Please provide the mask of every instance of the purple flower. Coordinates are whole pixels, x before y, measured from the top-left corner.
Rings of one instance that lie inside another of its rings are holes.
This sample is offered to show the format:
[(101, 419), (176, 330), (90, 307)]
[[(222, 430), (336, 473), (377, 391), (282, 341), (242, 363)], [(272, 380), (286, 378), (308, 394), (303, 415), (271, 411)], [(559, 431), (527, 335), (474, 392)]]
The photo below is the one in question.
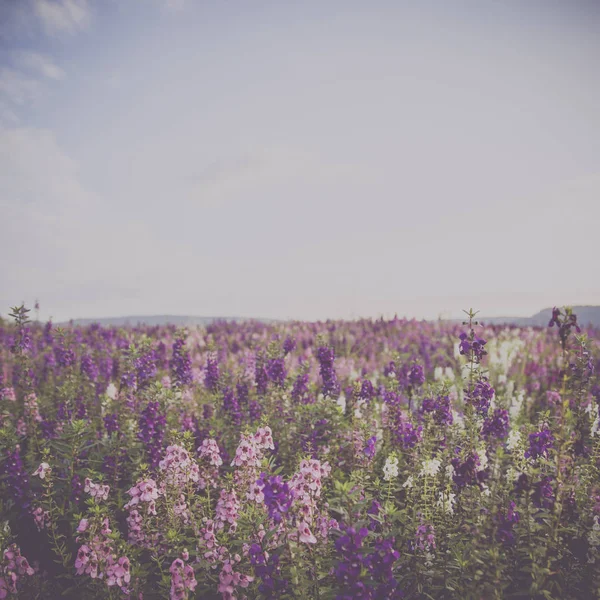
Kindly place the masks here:
[[(134, 361), (134, 365), (136, 376), (138, 389), (142, 389), (148, 385), (156, 376), (157, 372), (156, 355), (154, 350), (151, 349), (144, 353)], [(191, 382), (191, 374), (189, 356), (184, 350), (180, 349), (178, 358), (173, 360), (181, 366), (176, 368), (175, 381), (177, 385), (184, 385)]]
[(283, 481), (282, 476), (275, 476), (267, 477), (266, 473), (262, 473), (257, 483), (262, 490), (264, 497), (264, 503), (268, 510), (269, 515), (276, 523), (280, 523), (282, 519), (282, 515), (286, 514), (290, 508), (292, 503), (292, 497), (287, 483)]
[(81, 372), (84, 374), (93, 382), (97, 380), (99, 373), (99, 368), (95, 363), (92, 356), (86, 353), (81, 360)]
[(55, 420), (43, 419), (40, 423), (40, 427), (42, 431), (42, 434), (45, 439), (53, 439), (57, 437), (56, 431), (56, 427), (57, 423)]
[(460, 340), (459, 347), (460, 354), (472, 358), (473, 362), (480, 363), (483, 357), (488, 354), (484, 347), (487, 343), (486, 339), (480, 338), (472, 329), (469, 335), (463, 332), (459, 337)]
[(279, 387), (283, 387), (285, 383), (286, 374), (287, 376), (283, 357), (277, 358), (272, 358), (268, 360), (267, 365), (267, 372), (269, 379)]
[(109, 436), (113, 433), (118, 432), (119, 428), (118, 415), (115, 413), (104, 416), (104, 424), (107, 432)]
[(560, 327), (560, 323), (559, 318), (561, 313), (559, 308), (555, 307), (552, 310), (552, 315), (550, 320), (548, 324), (548, 327), (553, 327), (556, 323), (557, 327)]
[(261, 579), (258, 590), (268, 598), (278, 598), (285, 592), (289, 584), (286, 580), (281, 578), (281, 571), (279, 555), (276, 553), (266, 553), (259, 544), (255, 543), (250, 546), (249, 551), (250, 562), (254, 567), (254, 571), (257, 577)]
[[(346, 527), (343, 534), (334, 544), (341, 559), (335, 569), (335, 575), (340, 587), (336, 600), (350, 600), (354, 599), (375, 600), (380, 598), (393, 599), (403, 598), (404, 596), (393, 574), (394, 564), (400, 557), (399, 552), (394, 549), (394, 538), (386, 539), (377, 539), (374, 543), (373, 551), (369, 553), (367, 548), (364, 544), (369, 532), (365, 527), (357, 531), (351, 527)], [(362, 574), (366, 571), (363, 579)]]
[(32, 348), (32, 341), (30, 329), (27, 327), (21, 326), (18, 330), (17, 335), (14, 339), (12, 344), (10, 348), (12, 353), (16, 353), (20, 350), (24, 353), (30, 352)]
[(53, 343), (52, 327), (53, 325), (51, 321), (49, 321), (45, 324), (43, 334), (43, 339), (46, 344), (46, 345), (51, 346)]
[(533, 486), (532, 501), (536, 507), (549, 509), (553, 506), (555, 499), (554, 491), (552, 485), (552, 479), (550, 476), (546, 476)]
[(19, 446), (18, 446), (11, 452), (9, 452), (4, 465), (4, 472), (6, 476), (6, 488), (16, 505), (22, 512), (27, 513), (30, 505), (30, 498), (29, 477), (21, 458)]
[(480, 463), (479, 456), (475, 453), (470, 453), (462, 462), (459, 457), (452, 458), (451, 462), (454, 469), (453, 481), (457, 486), (459, 490), (469, 485), (477, 484), (485, 475), (483, 471), (478, 471), (477, 468)]
[(550, 430), (545, 425), (542, 430), (536, 433), (529, 434), (529, 449), (524, 452), (525, 458), (531, 458), (536, 459), (541, 456), (548, 457), (549, 451), (553, 448), (554, 438)]
[(151, 401), (142, 412), (139, 421), (139, 428), (138, 437), (146, 446), (152, 467), (156, 468), (161, 459), (163, 443), (166, 426), (166, 417), (160, 410), (160, 405), (158, 401), (153, 402)]
[(408, 381), (411, 386), (416, 387), (421, 386), (425, 381), (425, 377), (423, 368), (421, 365), (415, 364), (410, 369), (408, 375)]
[(340, 387), (334, 367), (335, 354), (333, 349), (325, 346), (320, 346), (317, 352), (317, 358), (320, 365), (320, 373), (323, 383), (322, 391), (324, 395), (335, 399), (340, 395)]
[(297, 402), (304, 401), (305, 403), (308, 395), (308, 387), (309, 375), (305, 372), (301, 372), (296, 378), (293, 385), (291, 395), (294, 401)]
[(503, 544), (510, 545), (514, 544), (515, 538), (513, 529), (515, 524), (519, 522), (520, 518), (519, 513), (515, 510), (516, 506), (515, 502), (511, 501), (505, 514), (501, 510), (497, 515), (496, 519), (498, 526), (496, 534), (496, 539)]
[(385, 390), (383, 393), (383, 399), (384, 403), (391, 407), (399, 407), (402, 402), (402, 400), (400, 396), (394, 392), (390, 390)]
[(75, 352), (69, 347), (65, 347), (64, 342), (65, 341), (61, 341), (59, 346), (54, 349), (56, 360), (59, 366), (66, 368), (72, 366), (75, 362)]
[(481, 432), (483, 436), (487, 439), (494, 437), (500, 439), (504, 438), (508, 435), (509, 425), (509, 417), (507, 409), (494, 409), (494, 413), (490, 416), (486, 417), (483, 424)]
[(404, 449), (414, 448), (421, 440), (423, 427), (420, 424), (417, 428), (409, 421), (404, 419), (400, 419), (397, 424), (395, 431), (393, 433), (396, 440)]
[[(180, 387), (191, 384), (193, 379), (192, 376), (190, 353), (185, 349), (185, 340), (182, 333), (175, 341), (173, 345), (172, 358), (170, 367), (173, 380), (175, 384)], [(144, 374), (144, 369), (150, 369), (150, 365), (145, 363), (142, 367), (142, 371)]]
[(381, 530), (381, 525), (378, 520), (374, 518), (378, 516), (382, 507), (378, 501), (374, 499), (371, 504), (371, 505), (367, 511), (367, 514), (370, 518), (368, 528), (371, 531), (377, 531)]
[(237, 426), (241, 425), (242, 417), (242, 413), (237, 399), (234, 394), (233, 390), (228, 386), (223, 390), (223, 408), (226, 414), (228, 414), (231, 419), (232, 423)]
[(258, 394), (262, 396), (266, 393), (268, 386), (269, 376), (262, 356), (260, 355), (256, 357), (255, 368), (255, 380)]
[(391, 361), (384, 367), (383, 371), (384, 377), (388, 377), (397, 373), (397, 367), (394, 361)]
[(481, 416), (486, 416), (491, 402), (495, 394), (495, 390), (494, 389), (485, 378), (482, 378), (476, 382), (474, 388), (471, 390), (465, 390), (466, 395), (466, 399), (475, 409)]
[(286, 355), (292, 352), (296, 347), (296, 341), (293, 337), (288, 337), (284, 340), (283, 344), (283, 348), (285, 355)]
[(449, 425), (453, 423), (453, 415), (452, 415), (450, 399), (448, 396), (439, 396), (435, 399), (429, 398), (424, 398), (420, 411), (421, 415), (428, 414), (432, 414), (435, 422), (439, 425)]
[(87, 416), (87, 409), (83, 398), (79, 397), (76, 401), (75, 406), (75, 413), (76, 419), (85, 419)]
[(249, 403), (249, 416), (251, 423), (255, 423), (255, 422), (259, 421), (262, 415), (262, 408), (258, 401), (253, 399)]
[(244, 382), (239, 382), (236, 387), (236, 391), (238, 402), (240, 407), (248, 405), (249, 393), (248, 384)]
[(376, 452), (376, 446), (377, 438), (376, 436), (372, 436), (366, 443), (364, 450), (363, 448), (363, 453), (370, 459), (371, 459), (375, 456)]
[(359, 397), (364, 400), (368, 402), (374, 397), (375, 393), (372, 382), (367, 379), (362, 381)]
[(136, 377), (135, 372), (131, 371), (122, 374), (120, 379), (121, 387), (130, 389), (134, 390), (136, 386)]
[(417, 549), (424, 551), (432, 550), (436, 548), (435, 530), (433, 525), (421, 522), (421, 523), (417, 528), (415, 539), (411, 544), (411, 548), (413, 551)]

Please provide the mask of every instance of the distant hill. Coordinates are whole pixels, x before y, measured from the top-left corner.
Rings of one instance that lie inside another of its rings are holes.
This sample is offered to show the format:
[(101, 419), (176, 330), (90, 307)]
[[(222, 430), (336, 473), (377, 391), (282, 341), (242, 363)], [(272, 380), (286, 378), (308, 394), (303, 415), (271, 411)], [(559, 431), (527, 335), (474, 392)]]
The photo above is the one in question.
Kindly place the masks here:
[(153, 326), (166, 325), (174, 325), (184, 327), (205, 326), (217, 321), (239, 322), (256, 321), (267, 323), (278, 322), (274, 319), (265, 319), (259, 318), (255, 319), (236, 317), (209, 317), (189, 316), (167, 315), (152, 315), (148, 316), (130, 316), (114, 317), (73, 319), (72, 321), (60, 323), (58, 325), (67, 325), (71, 323), (78, 326), (84, 326), (96, 323), (105, 326), (114, 326), (121, 327), (141, 325)]
[[(276, 319), (232, 317), (212, 317), (165, 315), (152, 315), (148, 316), (125, 316), (117, 317), (76, 319), (57, 324), (63, 326), (72, 323), (79, 326), (84, 326), (96, 323), (105, 326), (112, 326), (123, 327), (139, 325), (156, 326), (169, 324), (184, 327), (205, 326), (217, 321), (240, 322), (255, 321), (263, 323), (275, 323), (283, 321)], [(477, 320), (485, 324), (506, 324), (522, 326), (539, 326), (546, 327), (551, 317), (552, 309), (547, 307), (530, 317), (478, 317)], [(579, 324), (583, 326), (592, 326), (600, 328), (600, 306), (573, 306), (573, 311), (577, 316)], [(450, 321), (462, 321), (462, 319), (453, 319)]]
[[(530, 317), (482, 317), (477, 320), (485, 324), (510, 324), (522, 326), (547, 326), (551, 318), (552, 308), (547, 308), (542, 310)], [(600, 327), (600, 306), (572, 306), (573, 311), (577, 316), (578, 323), (583, 326), (589, 326)]]

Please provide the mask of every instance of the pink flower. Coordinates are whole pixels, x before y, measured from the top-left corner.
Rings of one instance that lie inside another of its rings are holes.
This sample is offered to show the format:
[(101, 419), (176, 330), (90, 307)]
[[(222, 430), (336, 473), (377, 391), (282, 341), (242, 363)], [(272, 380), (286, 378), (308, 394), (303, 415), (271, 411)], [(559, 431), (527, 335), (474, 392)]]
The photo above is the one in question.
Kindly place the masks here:
[(187, 590), (194, 592), (197, 585), (193, 568), (189, 565), (185, 564), (184, 560), (178, 558), (173, 561), (169, 570), (171, 574), (171, 583), (170, 600), (181, 600), (187, 598)]
[(82, 518), (78, 526), (77, 531), (77, 532), (82, 533), (86, 531), (88, 527), (88, 519)]
[[(14, 389), (12, 387), (8, 387), (6, 388), (0, 389), (0, 399), (2, 399), (14, 402), (16, 401), (16, 397)], [(1, 595), (0, 598), (2, 597)]]
[(185, 448), (177, 445), (172, 445), (167, 447), (165, 458), (159, 462), (159, 467), (165, 474), (165, 483), (182, 488), (189, 482), (197, 483), (200, 478), (199, 468)]
[(37, 528), (40, 532), (44, 528), (49, 526), (50, 522), (50, 515), (49, 511), (44, 511), (42, 507), (38, 507), (32, 511), (32, 515), (34, 519)]
[(96, 484), (92, 482), (89, 478), (85, 478), (85, 484), (84, 491), (89, 494), (94, 498), (98, 500), (107, 500), (110, 489), (109, 485)]
[(245, 575), (234, 570), (233, 567), (235, 560), (226, 559), (219, 575), (219, 581), (218, 590), (222, 595), (223, 600), (235, 600), (235, 585), (244, 588), (248, 587), (249, 583), (253, 581), (253, 577)]
[(204, 439), (202, 444), (197, 450), (200, 457), (204, 458), (208, 458), (211, 465), (216, 467), (220, 467), (223, 463), (218, 446), (216, 440), (212, 439)]
[(298, 524), (298, 530), (300, 535), (299, 539), (301, 542), (313, 544), (317, 542), (316, 537), (312, 533), (308, 525), (304, 520)]
[[(127, 493), (131, 496), (131, 500), (123, 508), (128, 509), (134, 506), (140, 502), (150, 502), (153, 509), (154, 505), (154, 500), (158, 499), (159, 493), (156, 483), (153, 479), (149, 479), (145, 480), (137, 481), (136, 485), (129, 489)], [(149, 514), (152, 512), (149, 508)]]
[(271, 427), (260, 427), (254, 436), (255, 444), (261, 449), (269, 449), (274, 450), (274, 444), (272, 436), (272, 432)]

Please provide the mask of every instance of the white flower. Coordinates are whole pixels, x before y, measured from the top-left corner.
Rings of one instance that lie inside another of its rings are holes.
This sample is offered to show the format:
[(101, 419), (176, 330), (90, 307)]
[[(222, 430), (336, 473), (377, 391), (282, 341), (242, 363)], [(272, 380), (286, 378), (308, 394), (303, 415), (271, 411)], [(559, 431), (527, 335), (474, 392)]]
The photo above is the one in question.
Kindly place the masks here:
[(437, 366), (434, 370), (434, 380), (438, 381), (442, 379), (443, 375), (443, 369), (441, 366)]
[(399, 473), (398, 464), (398, 458), (394, 456), (389, 456), (386, 460), (383, 468), (384, 478), (385, 481), (391, 481), (393, 478), (398, 477)]
[(441, 461), (437, 459), (430, 459), (423, 462), (421, 473), (420, 471), (419, 476), (428, 475), (434, 477), (437, 473), (441, 465)]
[(511, 418), (515, 419), (518, 415), (521, 410), (523, 404), (525, 399), (525, 395), (523, 391), (520, 391), (517, 397), (512, 396), (512, 401), (510, 406), (509, 411)]
[(407, 488), (411, 489), (413, 486), (413, 476), (409, 476), (405, 482), (402, 486), (403, 488)]
[(507, 448), (512, 451), (516, 449), (521, 439), (521, 433), (517, 430), (511, 430), (508, 437), (507, 444)]
[(106, 390), (106, 394), (111, 400), (115, 400), (117, 398), (117, 394), (118, 392), (116, 386), (111, 382), (108, 386)]
[(462, 416), (456, 411), (452, 409), (453, 420), (453, 424), (455, 424), (457, 428), (463, 431), (464, 431), (465, 427), (464, 420)]
[(455, 342), (454, 347), (454, 358), (458, 358), (461, 356), (460, 351), (460, 344), (459, 342)]
[(454, 468), (452, 464), (450, 464), (445, 467), (446, 476), (448, 479), (452, 479), (455, 473), (455, 472)]
[(336, 403), (341, 409), (344, 414), (346, 413), (346, 399), (344, 395), (341, 395), (336, 401)]
[(521, 473), (521, 472), (516, 469), (510, 466), (507, 470), (506, 474), (506, 478), (509, 483), (512, 483), (516, 481), (520, 477)]
[(454, 508), (456, 493), (449, 493), (447, 498), (445, 498), (445, 494), (440, 491), (438, 500), (437, 505), (443, 508), (444, 512), (448, 514), (454, 514)]
[(506, 393), (507, 397), (512, 397), (512, 395), (514, 391), (515, 383), (513, 380), (509, 380), (506, 385)]
[(45, 479), (47, 473), (51, 471), (50, 465), (46, 462), (42, 462), (33, 474), (33, 476), (39, 476), (41, 480), (42, 479)]
[(481, 446), (477, 451), (477, 452), (479, 459), (479, 464), (477, 467), (477, 471), (482, 471), (486, 469), (488, 465), (488, 459), (486, 451), (485, 446)]
[(600, 435), (600, 416), (597, 403), (592, 403), (589, 410), (591, 418), (595, 418), (592, 424), (591, 429), (591, 436)]

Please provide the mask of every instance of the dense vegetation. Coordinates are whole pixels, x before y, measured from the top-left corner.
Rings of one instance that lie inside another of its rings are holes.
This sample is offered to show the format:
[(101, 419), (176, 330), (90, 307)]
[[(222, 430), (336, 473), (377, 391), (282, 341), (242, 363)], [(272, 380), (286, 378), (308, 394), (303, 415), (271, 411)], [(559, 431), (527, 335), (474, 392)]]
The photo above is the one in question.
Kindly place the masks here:
[(96, 325), (60, 329), (28, 321), (26, 308), (15, 307), (10, 322), (0, 320), (0, 598), (326, 598), (600, 598), (600, 445), (597, 329), (580, 332), (571, 310), (553, 311), (550, 327), (524, 328), (478, 325), (471, 311), (463, 325), (400, 320), (311, 323), (218, 323), (186, 332), (169, 327), (107, 328)]

